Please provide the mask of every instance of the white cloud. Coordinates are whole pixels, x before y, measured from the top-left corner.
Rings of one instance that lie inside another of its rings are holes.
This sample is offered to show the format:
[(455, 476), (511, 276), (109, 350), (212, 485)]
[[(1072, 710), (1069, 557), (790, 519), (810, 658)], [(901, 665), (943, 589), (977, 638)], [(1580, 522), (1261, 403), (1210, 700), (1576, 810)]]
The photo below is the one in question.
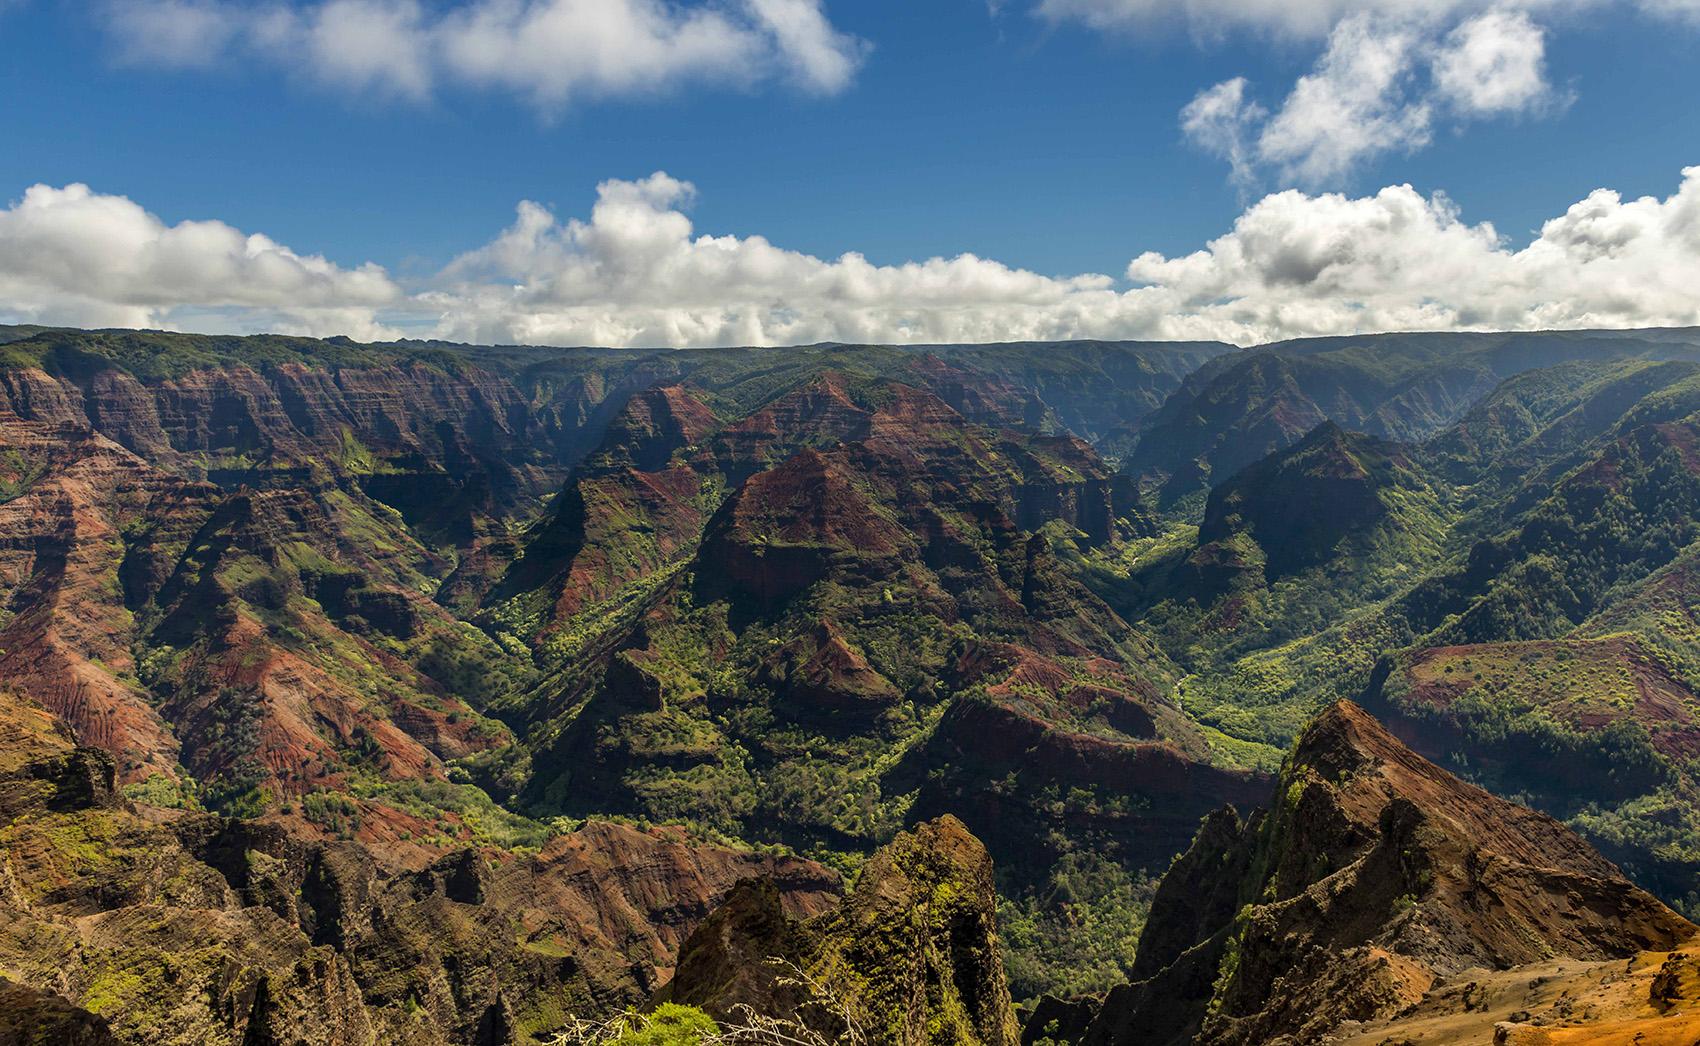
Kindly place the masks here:
[(1236, 339), (1407, 329), (1512, 329), (1700, 324), (1700, 286), (1691, 278), (1700, 265), (1700, 167), (1686, 168), (1679, 192), (1664, 201), (1649, 197), (1627, 201), (1611, 190), (1599, 190), (1547, 223), (1530, 245), (1513, 251), (1490, 224), (1467, 225), (1445, 197), (1425, 198), (1408, 186), (1389, 187), (1370, 197), (1312, 196), (1293, 190), (1268, 196), (1242, 215), (1231, 232), (1193, 255), (1171, 259), (1147, 253), (1130, 264), (1128, 278), (1174, 296), (1177, 310)]
[(1213, 338), (1247, 344), (1298, 336), (1417, 329), (1516, 329), (1700, 325), (1700, 167), (1691, 167), (1671, 197), (1627, 200), (1603, 188), (1574, 205), (1523, 246), (1511, 246), (1490, 224), (1468, 224), (1449, 201), (1397, 185), (1361, 197), (1285, 190), (1251, 204), (1226, 234), (1190, 255), (1136, 257), (1120, 279), (1098, 273), (1055, 278), (970, 255), (878, 266), (854, 252), (830, 260), (780, 248), (760, 236), (698, 235), (685, 210), (695, 190), (667, 174), (602, 184), (588, 218), (563, 220), (536, 203), (522, 203), (510, 228), (405, 294), (375, 265), (349, 270), (212, 221), (167, 226), (132, 202), (79, 187), (32, 189), (0, 218), (0, 317), (82, 325), (143, 325), (214, 331), (272, 330), (375, 337), (392, 328), (468, 341), (661, 346), (804, 343), (824, 340), (883, 343), (1091, 338)]
[(36, 185), (0, 214), (0, 313), (14, 320), (99, 326), (170, 327), (184, 307), (241, 314), (299, 332), (377, 336), (384, 332), (373, 310), (398, 300), (402, 294), (380, 267), (341, 268), (318, 256), (303, 256), (261, 235), (247, 235), (218, 221), (187, 221), (169, 226), (125, 197), (97, 194), (81, 183), (59, 188)]
[(697, 236), (682, 208), (694, 195), (692, 186), (660, 173), (638, 182), (605, 181), (588, 221), (559, 221), (539, 204), (521, 203), (515, 223), (492, 243), (457, 260), (426, 300), (443, 311), (439, 335), (470, 340), (542, 342), (560, 344), (776, 344), (831, 340), (969, 340), (1065, 336), (1078, 324), (1071, 316), (1086, 298), (1113, 298), (1112, 279), (1099, 274), (1055, 280), (969, 255), (894, 266), (876, 266), (854, 252), (830, 261), (777, 247), (761, 237)]
[(1257, 157), (1251, 137), (1253, 132), (1267, 117), (1267, 110), (1247, 97), (1248, 81), (1242, 76), (1221, 83), (1200, 93), (1181, 111), (1182, 130), (1191, 141), (1229, 162), (1236, 182), (1247, 186), (1254, 180)]
[(1656, 16), (1700, 16), (1700, 0), (1035, 0), (1034, 9), (1040, 18), (1057, 23), (1073, 22), (1103, 31), (1144, 33), (1179, 24), (1196, 35), (1211, 37), (1237, 31), (1265, 32), (1290, 37), (1322, 38), (1349, 17), (1366, 16), (1421, 23), (1450, 22), (1492, 9), (1555, 13), (1617, 5), (1635, 8)]
[(1279, 111), (1265, 124), (1258, 141), (1258, 154), (1261, 161), (1275, 165), (1286, 179), (1314, 185), (1336, 179), (1350, 171), (1361, 159), (1390, 151), (1407, 151), (1427, 144), (1431, 133), (1431, 108), (1423, 99), (1411, 97), (1409, 82), (1422, 40), (1411, 27), (1378, 24), (1361, 15), (1342, 22), (1331, 35), (1328, 48), (1313, 72), (1300, 78)]
[(1691, 168), (1672, 198), (1626, 201), (1603, 189), (1548, 224), (1534, 243), (1514, 251), (1489, 224), (1467, 225), (1449, 202), (1399, 185), (1362, 198), (1288, 191), (1266, 197), (1242, 214), (1231, 232), (1197, 253), (1172, 259), (1146, 253), (1130, 264), (1125, 288), (1101, 274), (1054, 279), (970, 255), (880, 267), (853, 253), (830, 261), (778, 248), (759, 237), (697, 236), (680, 207), (692, 197), (692, 187), (660, 173), (640, 182), (604, 182), (588, 221), (560, 221), (536, 204), (522, 204), (515, 224), (491, 244), (458, 260), (424, 301), (441, 312), (439, 335), (470, 340), (659, 345), (796, 343), (823, 340), (888, 342), (1102, 337), (1217, 338), (1246, 343), (1296, 336), (1382, 330), (1688, 324), (1700, 321), (1700, 169)]
[(1320, 186), (1339, 182), (1363, 163), (1384, 154), (1415, 151), (1431, 142), (1437, 118), (1457, 123), (1557, 109), (1563, 100), (1547, 79), (1544, 31), (1521, 12), (1493, 11), (1475, 16), (1448, 30), (1436, 24), (1356, 15), (1340, 21), (1329, 35), (1327, 48), (1311, 72), (1299, 78), (1273, 115), (1249, 97), (1249, 84), (1242, 76), (1202, 91), (1181, 113), (1181, 128), (1193, 143), (1230, 163), (1236, 183), (1254, 183), (1259, 172), (1268, 172), (1285, 184)]
[(670, 0), (479, 0), (442, 10), (413, 0), (325, 0), (268, 4), (189, 0), (112, 0), (104, 10), (105, 26), (123, 58), (136, 64), (203, 67), (238, 58), (280, 66), (333, 88), (423, 99), (450, 83), (510, 91), (549, 111), (582, 98), (649, 94), (689, 83), (744, 85), (779, 75), (812, 92), (833, 93), (848, 87), (866, 51), (865, 43), (834, 28), (818, 0), (746, 0), (688, 5)]
[(1452, 31), (1433, 61), (1433, 75), (1438, 94), (1461, 112), (1478, 115), (1513, 114), (1533, 111), (1555, 100), (1545, 67), (1545, 32), (1524, 13), (1512, 11), (1492, 11), (1466, 21)]

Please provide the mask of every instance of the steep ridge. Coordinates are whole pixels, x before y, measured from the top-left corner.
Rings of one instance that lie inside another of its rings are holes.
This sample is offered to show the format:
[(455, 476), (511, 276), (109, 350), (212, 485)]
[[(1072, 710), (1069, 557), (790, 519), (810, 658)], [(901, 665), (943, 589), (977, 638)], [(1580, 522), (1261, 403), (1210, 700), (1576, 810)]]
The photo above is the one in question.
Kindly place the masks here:
[(415, 872), (384, 872), (382, 856), (356, 843), (304, 840), (274, 826), (132, 805), (115, 793), (113, 763), (98, 749), (77, 748), (50, 713), (0, 693), (0, 976), (0, 997), (92, 1042), (230, 1044), (507, 1043), (563, 1027), (572, 1014), (636, 1003), (669, 977), (678, 945), (739, 880), (765, 875), (782, 909), (800, 918), (818, 914), (836, 898), (836, 876), (806, 862), (692, 843), (682, 831), (590, 823), (528, 854), (489, 849), (456, 851)]
[(1647, 887), (1673, 903), (1695, 905), (1700, 861), (1688, 841), (1696, 830), (1694, 760), (1700, 756), (1700, 701), (1681, 662), (1635, 633), (1613, 632), (1598, 637), (1420, 648), (1394, 655), (1379, 666), (1362, 701), (1407, 743), (1430, 759), (1500, 794), (1515, 794), (1534, 807), (1566, 820)]
[(1482, 334), (1405, 334), (1358, 338), (1331, 338), (1282, 343), (1212, 360), (1188, 378), (1183, 388), (1145, 419), (1137, 444), (1123, 465), (1154, 488), (1165, 507), (1196, 494), (1261, 457), (1295, 443), (1324, 420), (1381, 437), (1411, 442), (1431, 437), (1459, 419), (1503, 381), (1523, 372), (1573, 361), (1636, 358), (1693, 361), (1700, 357), (1700, 331), (1680, 330)]
[(1272, 808), (1242, 824), (1230, 810), (1211, 819), (1159, 888), (1135, 969), (1136, 982), (1112, 992), (1082, 1041), (1090, 1043), (1314, 1043), (1344, 1024), (1381, 1019), (1403, 1012), (1468, 969), (1503, 970), (1563, 957), (1583, 961), (1631, 958), (1645, 950), (1668, 951), (1694, 935), (1697, 928), (1624, 879), (1617, 869), (1557, 822), (1460, 782), (1406, 748), (1359, 707), (1343, 701), (1323, 713), (1304, 734), (1285, 768)]
[(779, 892), (769, 880), (742, 883), (683, 945), (675, 977), (661, 995), (669, 1001), (696, 1006), (721, 1019), (738, 1016), (738, 1006), (750, 1006), (765, 1017), (797, 1021), (823, 1035), (854, 1034), (855, 1040), (888, 1046), (931, 1044), (1017, 1046), (1018, 1030), (1004, 974), (996, 923), (996, 901), (990, 856), (958, 820), (946, 816), (901, 834), (870, 858), (852, 889), (839, 906), (803, 922), (789, 917), (780, 909)]
[(1143, 556), (1123, 581), (1107, 579), (1103, 589), (1129, 616), (1142, 621), (1179, 660), (1196, 670), (1214, 659), (1281, 642), (1322, 628), (1345, 612), (1395, 593), (1411, 582), (1420, 564), (1440, 560), (1452, 518), (1451, 491), (1412, 460), (1407, 447), (1348, 431), (1325, 421), (1302, 441), (1241, 470), (1211, 491), (1195, 538)]
[[(0, 418), (0, 456), (8, 462), (10, 496), (0, 507), (7, 534), (0, 573), (0, 675), (8, 689), (51, 708), (86, 743), (114, 754), (122, 783), (160, 798), (263, 813), (322, 790), (344, 791), (357, 764), (383, 780), (442, 779), (445, 761), (474, 755), (505, 738), (506, 728), (478, 716), (449, 686), (475, 699), (501, 684), (493, 643), (450, 618), (420, 592), (432, 557), (372, 503), (333, 489), (233, 493), (173, 477), (89, 430)], [(417, 833), (424, 824), (404, 817), (395, 832)], [(486, 665), (482, 686), (467, 686), (464, 678)]]
[[(1222, 801), (1253, 802), (1264, 790), (1258, 774), (1224, 768), (1212, 745), (1172, 703), (1172, 670), (1149, 642), (1075, 580), (1051, 544), (1109, 545), (1122, 533), (1103, 464), (1080, 440), (975, 425), (928, 391), (829, 373), (668, 456), (665, 472), (696, 477), (679, 485), (696, 492), (730, 490), (693, 536), (662, 524), (671, 514), (652, 509), (632, 539), (617, 545), (608, 535), (572, 547), (572, 571), (620, 549), (630, 602), (569, 617), (561, 668), (526, 706), (532, 778), (522, 798), (542, 812), (612, 811), (661, 820), (689, 818), (722, 831), (852, 861), (892, 835), (906, 819), (958, 812), (992, 847), (1009, 889), (1035, 904), (1031, 918), (1060, 933), (1049, 875), (1075, 868), (1077, 905), (1111, 904), (1124, 930), (1103, 933), (1093, 947), (1122, 950), (1140, 910), (1132, 879), (1160, 870), (1184, 843), (1196, 818)], [(653, 490), (624, 467), (598, 472), (593, 462), (625, 458), (609, 447), (592, 457), (576, 489)], [(1056, 962), (1034, 971), (1022, 955), (1023, 984), (1055, 975)], [(666, 561), (662, 538), (679, 550)]]
[(138, 680), (132, 645), (138, 637), (136, 622), (124, 599), (124, 579), (143, 570), (142, 562), (128, 557), (125, 534), (144, 530), (159, 551), (185, 544), (206, 511), (211, 490), (156, 470), (113, 442), (85, 428), (24, 421), (0, 416), (0, 535), (0, 677), (7, 689), (34, 699), (53, 712), (89, 744), (112, 752), (128, 781), (157, 774), (174, 778), (179, 755), (177, 740)]
[[(1040, 657), (1113, 659), (1129, 674), (1130, 699), (1149, 705), (1162, 699), (1161, 666), (1120, 621), (1047, 562), (1046, 550), (1016, 522), (1025, 509), (1108, 535), (1108, 494), (1101, 470), (1081, 443), (974, 427), (935, 397), (902, 386), (878, 385), (879, 406), (859, 408), (831, 381), (803, 390), (709, 441), (699, 456), (721, 463), (766, 459), (775, 443), (822, 442), (824, 450), (805, 446), (745, 480), (706, 524), (701, 545), (624, 639), (616, 638), (602, 668), (557, 700), (572, 716), (554, 745), (539, 747), (538, 784), (582, 804), (631, 802), (633, 773), (647, 781), (646, 789), (711, 772), (735, 795), (744, 770), (723, 754), (741, 748), (760, 764), (788, 761), (762, 731), (737, 726), (752, 706), (798, 728), (860, 747), (863, 738), (912, 736), (925, 718), (914, 705), (938, 707), (952, 674), (952, 647), (971, 635), (1008, 635)], [(646, 756), (644, 735), (680, 738)], [(798, 824), (795, 814), (772, 810), (754, 820)], [(1172, 714), (1162, 720), (1176, 732), (1185, 724)]]

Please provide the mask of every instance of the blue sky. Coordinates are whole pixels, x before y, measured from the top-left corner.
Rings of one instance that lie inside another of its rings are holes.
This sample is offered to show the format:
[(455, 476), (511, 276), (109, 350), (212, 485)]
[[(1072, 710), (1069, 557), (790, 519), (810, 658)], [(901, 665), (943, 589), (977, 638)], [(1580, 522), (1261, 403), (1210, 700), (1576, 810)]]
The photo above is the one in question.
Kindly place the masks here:
[[(111, 274), (90, 274), (98, 293), (58, 286), (18, 261), (8, 283), (4, 218), (0, 218), (0, 317), (96, 323), (135, 317), (170, 326), (409, 332), (509, 339), (699, 342), (865, 335), (887, 339), (1045, 334), (1256, 337), (1423, 321), (1444, 325), (1539, 322), (1549, 301), (1434, 302), (1418, 287), (1393, 306), (1364, 299), (1362, 275), (1313, 287), (1340, 309), (1281, 320), (1296, 310), (1232, 272), (1181, 287), (1172, 263), (1230, 231), (1273, 192), (1372, 200), (1383, 187), (1409, 183), (1423, 200), (1445, 193), (1467, 231), (1492, 221), (1507, 257), (1597, 187), (1660, 200), (1675, 213), (1684, 168), (1700, 162), (1700, 6), (1681, 0), (1497, 5), (1456, 0), (1382, 0), (1357, 40), (1395, 48), (1405, 71), (1370, 107), (1364, 147), (1343, 163), (1316, 161), (1316, 137), (1280, 153), (1266, 131), (1336, 42), (1344, 55), (1348, 4), (1294, 0), (1315, 17), (1235, 15), (1223, 0), (1002, 0), (773, 0), (814, 11), (838, 59), (799, 47), (797, 60), (743, 4), (617, 0), (678, 21), (709, 10), (747, 38), (748, 51), (703, 63), (658, 88), (613, 77), (542, 100), (524, 78), (453, 71), (355, 76), (307, 48), (305, 36), (260, 36), (257, 21), (223, 24), (216, 34), (137, 44), (137, 19), (196, 16), (196, 0), (126, 3), (1, 0), (0, 199), (17, 210), (28, 187), (86, 184), (96, 198), (119, 197), (148, 212), (166, 232), (186, 220), (215, 220), (324, 261), (306, 301), (223, 288), (211, 276), (180, 286), (129, 286)], [(648, 212), (688, 214), (696, 235), (752, 237), (827, 263), (852, 250), (877, 268), (973, 253), (1025, 278), (1108, 274), (1111, 287), (1025, 282), (956, 296), (895, 273), (876, 291), (724, 286), (676, 324), (663, 315), (665, 278), (635, 286), (620, 259), (596, 255), (594, 280), (575, 269), (599, 248), (562, 228), (520, 261), (484, 254), (447, 273), (452, 260), (490, 244), (528, 199), (561, 219), (589, 219), (599, 183), (661, 172), (692, 183), (696, 192), (643, 195)], [(1483, 76), (1524, 76), (1505, 96), (1483, 79), (1469, 107), (1440, 87), (1442, 53), (1462, 53), (1463, 29), (1492, 16), (1521, 33), (1502, 49)], [(1269, 152), (1234, 179), (1219, 142), (1183, 130), (1183, 110), (1204, 91), (1239, 78), (1245, 148)], [(413, 6), (391, 0), (338, 0), (398, 10), (427, 27), (507, 0)], [(1624, 320), (1683, 321), (1690, 302), (1668, 296), (1622, 311)], [(370, 264), (382, 267), (390, 291), (326, 287)], [(271, 4), (305, 25), (324, 11), (315, 1)], [(751, 322), (751, 303), (777, 301), (782, 322)], [(1162, 302), (1099, 299), (1155, 288), (1176, 291)], [(531, 287), (526, 303), (495, 303), (491, 288)], [(1126, 271), (1145, 251), (1161, 255), (1142, 275)], [(1172, 320), (1229, 304), (1212, 322)], [(1030, 311), (1000, 318), (1013, 294)], [(576, 0), (512, 0), (535, 9)], [(1506, 280), (1527, 285), (1530, 261)], [(259, 5), (224, 4), (259, 19)], [(1569, 318), (1609, 319), (1599, 307)]]

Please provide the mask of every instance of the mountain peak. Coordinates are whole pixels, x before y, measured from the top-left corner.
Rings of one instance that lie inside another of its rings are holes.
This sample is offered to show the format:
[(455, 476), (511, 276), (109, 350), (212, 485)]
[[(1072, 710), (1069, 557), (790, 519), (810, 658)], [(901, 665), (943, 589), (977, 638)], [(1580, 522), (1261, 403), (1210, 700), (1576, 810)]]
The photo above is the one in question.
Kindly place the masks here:
[(1293, 447), (1273, 453), (1239, 471), (1210, 493), (1199, 534), (1200, 545), (1224, 540), (1239, 532), (1249, 534), (1267, 553), (1267, 576), (1272, 580), (1324, 561), (1348, 538), (1369, 532), (1395, 512), (1388, 494), (1396, 489), (1421, 489), (1426, 482), (1399, 445), (1348, 430), (1326, 420)]
[(1648, 949), (1669, 949), (1695, 934), (1695, 927), (1632, 884), (1573, 832), (1551, 819), (1468, 785), (1418, 756), (1355, 703), (1340, 700), (1307, 727), (1285, 767), (1269, 812), (1239, 825), (1232, 813), (1212, 818), (1157, 892), (1148, 925), (1156, 929), (1135, 966), (1147, 979), (1113, 992), (1085, 1040), (1095, 1045), (1188, 1041), (1228, 1044), (1318, 1040), (1342, 1022), (1384, 1018), (1418, 1002), (1442, 979), (1472, 968), (1501, 970), (1562, 955), (1580, 959), (1626, 958)]

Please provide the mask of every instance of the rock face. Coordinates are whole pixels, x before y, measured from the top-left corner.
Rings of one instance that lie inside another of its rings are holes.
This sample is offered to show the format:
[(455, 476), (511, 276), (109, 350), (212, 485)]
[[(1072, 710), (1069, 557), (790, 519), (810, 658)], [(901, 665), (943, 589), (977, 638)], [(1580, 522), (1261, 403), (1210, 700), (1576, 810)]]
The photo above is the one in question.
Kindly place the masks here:
[(171, 475), (90, 430), (0, 417), (0, 480), (11, 485), (0, 514), (0, 676), (8, 690), (46, 706), (74, 731), (80, 742), (112, 754), (123, 784), (178, 783), (188, 774), (229, 797), (265, 793), (271, 804), (344, 785), (351, 771), (373, 771), (387, 780), (441, 780), (445, 761), (491, 748), (507, 735), (449, 692), (445, 683), (472, 694), (443, 667), (495, 660), (495, 645), (464, 628), (419, 592), (433, 558), (387, 511), (358, 495), (325, 488), (227, 492)]
[(780, 910), (800, 919), (816, 915), (837, 899), (837, 876), (808, 862), (694, 844), (679, 830), (643, 830), (598, 822), (554, 839), (533, 855), (462, 849), (416, 872), (391, 872), (361, 844), (300, 838), (282, 826), (132, 806), (115, 792), (112, 759), (96, 749), (80, 748), (48, 712), (0, 693), (0, 976), (0, 1041), (56, 1043), (331, 1044), (507, 1044), (561, 1027), (569, 1014), (638, 1002), (670, 974), (679, 943), (740, 880), (764, 875)]
[(0, 415), (0, 481), (7, 485), (0, 506), (0, 673), (8, 689), (36, 700), (74, 728), (87, 743), (113, 753), (129, 777), (173, 772), (179, 748), (170, 728), (135, 681), (136, 625), (123, 599), (125, 578), (145, 573), (140, 557), (130, 558), (124, 533), (147, 525), (165, 546), (187, 540), (204, 512), (208, 489), (159, 471), (106, 438), (83, 427), (22, 421)]
[(681, 951), (678, 972), (662, 997), (701, 1007), (722, 1018), (737, 1018), (736, 1006), (746, 1005), (768, 1016), (798, 1020), (828, 1035), (840, 1032), (847, 1013), (870, 1043), (912, 1046), (943, 1044), (1017, 1046), (1018, 1032), (1003, 969), (995, 918), (996, 901), (989, 855), (959, 821), (946, 816), (903, 834), (870, 858), (853, 890), (838, 907), (806, 922), (788, 918), (778, 909), (779, 893), (769, 881), (744, 883), (690, 938)]
[(1112, 992), (1083, 1040), (1091, 1044), (1315, 1042), (1344, 1022), (1376, 1020), (1418, 1004), (1440, 980), (1473, 968), (1501, 970), (1562, 956), (1578, 960), (1623, 959), (1648, 949), (1668, 950), (1696, 932), (1693, 926), (1623, 878), (1617, 869), (1559, 823), (1464, 784), (1411, 752), (1357, 706), (1342, 701), (1314, 721), (1288, 763), (1270, 812), (1241, 825), (1231, 811), (1212, 817), (1159, 888), (1133, 975), (1144, 978)]

